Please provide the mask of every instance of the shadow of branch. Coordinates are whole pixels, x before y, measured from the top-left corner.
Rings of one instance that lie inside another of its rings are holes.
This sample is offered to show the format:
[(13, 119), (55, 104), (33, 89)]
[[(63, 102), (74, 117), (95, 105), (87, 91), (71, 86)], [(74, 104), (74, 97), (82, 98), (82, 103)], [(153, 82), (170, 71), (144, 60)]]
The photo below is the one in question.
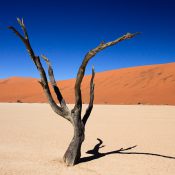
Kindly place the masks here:
[(99, 150), (101, 148), (105, 146), (106, 145), (102, 145), (103, 143), (103, 141), (101, 139), (97, 138), (97, 139), (99, 143), (96, 144), (92, 150), (89, 150), (85, 153), (90, 154), (91, 154), (91, 156), (85, 157), (83, 157), (81, 158), (79, 163), (81, 163), (91, 161), (97, 159), (98, 159), (107, 155), (114, 154), (131, 154), (138, 155), (155, 156), (165, 158), (171, 159), (175, 159), (175, 157), (164, 155), (159, 154), (155, 153), (139, 152), (128, 152), (128, 150), (131, 150), (138, 146), (136, 145), (135, 145), (131, 147), (118, 149), (118, 150), (111, 151), (104, 153), (100, 153)]

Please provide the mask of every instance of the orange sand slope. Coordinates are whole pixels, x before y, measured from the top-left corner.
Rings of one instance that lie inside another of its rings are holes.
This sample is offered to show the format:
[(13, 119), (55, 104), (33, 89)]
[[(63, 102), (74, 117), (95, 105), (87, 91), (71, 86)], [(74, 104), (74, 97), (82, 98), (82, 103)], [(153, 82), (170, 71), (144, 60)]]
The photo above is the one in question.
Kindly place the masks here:
[[(95, 82), (95, 103), (106, 104), (162, 104), (175, 105), (175, 63), (164, 64), (156, 65), (135, 67), (109, 71), (104, 72), (100, 73), (96, 73)], [(47, 101), (41, 87), (40, 86), (37, 79), (32, 78), (28, 78), (12, 77), (12, 78), (0, 80), (0, 102), (15, 102), (19, 101), (24, 102), (45, 102)], [(74, 103), (74, 91), (73, 91), (75, 79), (68, 80), (60, 81), (58, 83), (61, 90), (65, 98), (68, 103)], [(83, 103), (88, 103), (89, 99), (89, 88), (90, 76), (86, 76), (83, 81), (82, 86), (83, 99)]]

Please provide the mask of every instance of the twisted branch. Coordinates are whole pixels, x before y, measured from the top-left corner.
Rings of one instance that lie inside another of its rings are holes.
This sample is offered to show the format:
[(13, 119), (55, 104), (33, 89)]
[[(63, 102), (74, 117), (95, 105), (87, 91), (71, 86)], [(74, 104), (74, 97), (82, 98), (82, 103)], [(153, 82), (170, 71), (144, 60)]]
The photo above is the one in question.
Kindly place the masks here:
[(93, 107), (94, 95), (94, 86), (95, 86), (94, 82), (95, 72), (94, 67), (92, 67), (92, 75), (90, 83), (90, 99), (88, 107), (86, 110), (86, 111), (82, 120), (83, 124), (85, 125), (91, 113)]
[(68, 108), (64, 99), (60, 91), (59, 87), (58, 87), (56, 82), (55, 79), (53, 70), (51, 64), (50, 60), (46, 57), (47, 56), (42, 55), (41, 56), (45, 61), (48, 67), (48, 72), (50, 81), (55, 93), (60, 104), (62, 108), (65, 108), (63, 109), (68, 110)]
[(132, 33), (128, 33), (117, 39), (116, 40), (105, 43), (103, 42), (95, 48), (91, 50), (86, 54), (80, 67), (79, 68), (76, 79), (75, 86), (75, 103), (74, 110), (78, 109), (79, 113), (81, 113), (82, 105), (82, 98), (81, 89), (81, 85), (84, 75), (86, 67), (90, 59), (94, 57), (97, 53), (103, 50), (108, 47), (115, 45), (120, 42), (125, 40), (130, 39), (136, 36), (136, 35), (140, 33), (138, 33), (130, 34)]
[(40, 83), (44, 91), (49, 103), (52, 108), (54, 112), (68, 120), (71, 121), (71, 119), (69, 115), (69, 111), (68, 111), (63, 108), (58, 106), (54, 100), (51, 94), (47, 79), (46, 74), (40, 60), (39, 56), (36, 56), (31, 46), (28, 35), (26, 27), (25, 27), (23, 19), (21, 20), (18, 18), (17, 20), (23, 31), (24, 35), (23, 37), (13, 26), (7, 27), (11, 30), (21, 39), (25, 46), (30, 56), (38, 70), (40, 74), (41, 79)]

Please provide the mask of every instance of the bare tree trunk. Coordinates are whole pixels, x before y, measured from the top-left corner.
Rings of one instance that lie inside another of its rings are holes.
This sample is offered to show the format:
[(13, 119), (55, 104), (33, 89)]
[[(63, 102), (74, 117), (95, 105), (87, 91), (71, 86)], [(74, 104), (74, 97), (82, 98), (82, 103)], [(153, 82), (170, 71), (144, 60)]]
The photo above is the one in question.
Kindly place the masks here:
[(83, 142), (85, 137), (85, 133), (83, 132), (85, 132), (84, 125), (80, 118), (73, 114), (72, 116), (73, 120), (74, 134), (74, 135), (71, 142), (64, 155), (63, 159), (65, 163), (67, 166), (71, 166), (77, 164), (79, 162), (81, 155), (81, 146)]
[(36, 56), (31, 46), (26, 28), (23, 20), (17, 19), (19, 24), (23, 30), (24, 36), (21, 34), (12, 26), (9, 27), (23, 42), (29, 54), (40, 74), (41, 79), (40, 83), (44, 91), (49, 103), (52, 108), (54, 112), (66, 119), (73, 124), (74, 132), (73, 138), (65, 154), (63, 159), (67, 166), (71, 166), (76, 164), (79, 162), (81, 155), (81, 146), (84, 140), (85, 136), (85, 126), (88, 119), (91, 113), (93, 107), (94, 95), (94, 80), (95, 72), (93, 67), (92, 70), (92, 75), (90, 83), (90, 99), (88, 107), (83, 117), (81, 116), (82, 104), (81, 84), (83, 79), (86, 67), (90, 59), (94, 57), (97, 53), (124, 40), (134, 38), (138, 33), (133, 34), (129, 33), (126, 34), (121, 37), (116, 39), (116, 40), (105, 43), (103, 42), (93, 49), (88, 52), (85, 56), (79, 68), (75, 84), (75, 107), (70, 111), (68, 107), (55, 80), (53, 70), (50, 62), (48, 58), (42, 55), (42, 57), (46, 62), (48, 66), (48, 71), (50, 82), (53, 88), (59, 102), (61, 106), (58, 106), (51, 94), (46, 74), (41, 62), (39, 56)]

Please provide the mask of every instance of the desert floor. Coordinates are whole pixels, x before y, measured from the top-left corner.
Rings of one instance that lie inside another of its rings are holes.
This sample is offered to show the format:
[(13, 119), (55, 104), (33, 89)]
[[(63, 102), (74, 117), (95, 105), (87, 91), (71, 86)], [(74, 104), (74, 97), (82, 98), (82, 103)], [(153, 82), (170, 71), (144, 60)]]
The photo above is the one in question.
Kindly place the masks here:
[[(16, 104), (0, 103), (0, 175), (87, 175), (171, 175), (175, 174), (175, 107), (171, 106), (146, 106), (140, 105), (136, 106), (104, 105), (95, 105), (91, 117), (87, 123), (86, 132), (86, 139), (83, 144), (82, 149), (82, 158), (81, 163), (73, 167), (66, 167), (62, 162), (63, 155), (72, 137), (72, 126), (65, 120), (53, 113), (48, 104)], [(101, 154), (97, 155), (87, 154), (86, 152), (93, 149), (98, 142), (97, 138), (100, 138), (103, 142), (104, 147), (98, 149)], [(119, 151), (122, 147), (123, 151)]]

